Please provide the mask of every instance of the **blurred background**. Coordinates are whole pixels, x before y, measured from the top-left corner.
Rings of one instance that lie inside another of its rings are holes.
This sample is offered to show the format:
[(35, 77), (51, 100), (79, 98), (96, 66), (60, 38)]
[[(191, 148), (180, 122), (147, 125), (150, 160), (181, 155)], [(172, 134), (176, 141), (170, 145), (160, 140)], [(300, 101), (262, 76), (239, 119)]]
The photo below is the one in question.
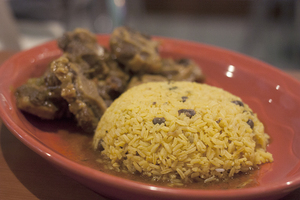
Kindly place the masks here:
[(199, 42), (217, 46), (242, 53), (259, 59), (281, 69), (300, 69), (300, 0), (294, 0), (177, 0), (58, 0), (0, 0), (0, 50), (26, 50), (42, 43), (59, 37), (66, 31), (70, 31), (77, 27), (86, 28), (95, 33), (111, 33), (115, 26), (126, 25), (148, 34), (170, 37)]

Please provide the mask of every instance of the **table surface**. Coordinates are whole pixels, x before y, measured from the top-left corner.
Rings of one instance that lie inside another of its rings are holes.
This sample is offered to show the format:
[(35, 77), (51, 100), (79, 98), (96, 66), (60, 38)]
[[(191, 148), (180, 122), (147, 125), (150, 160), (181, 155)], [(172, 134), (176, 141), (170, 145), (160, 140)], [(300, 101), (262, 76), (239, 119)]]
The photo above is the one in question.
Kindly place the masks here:
[[(17, 200), (21, 199), (24, 200), (49, 199), (79, 200), (83, 199), (96, 200), (104, 200), (105, 198), (96, 193), (67, 176), (62, 173), (51, 165), (45, 160), (22, 143), (7, 129), (0, 119), (0, 200)], [(14, 52), (0, 51), (0, 65), (7, 59), (14, 54)], [(299, 199), (300, 193), (300, 188), (283, 198), (281, 200)], [(286, 70), (285, 72), (299, 80), (300, 80), (300, 70)]]

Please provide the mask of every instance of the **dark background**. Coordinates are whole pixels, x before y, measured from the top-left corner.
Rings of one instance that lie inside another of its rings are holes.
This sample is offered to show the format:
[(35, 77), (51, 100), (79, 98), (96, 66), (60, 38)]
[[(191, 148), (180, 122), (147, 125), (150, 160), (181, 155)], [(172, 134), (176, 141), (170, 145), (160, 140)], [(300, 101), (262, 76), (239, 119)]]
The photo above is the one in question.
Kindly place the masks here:
[[(286, 69), (300, 68), (300, 2), (296, 0), (64, 0), (7, 0), (7, 6), (10, 11), (12, 20), (15, 24), (16, 40), (11, 39), (8, 44), (0, 46), (0, 49), (27, 49), (49, 40), (57, 38), (65, 31), (70, 31), (77, 27), (86, 28), (96, 33), (110, 33), (115, 26), (126, 25), (148, 34), (171, 37), (199, 42), (217, 46), (249, 55), (264, 61), (279, 68)], [(0, 44), (5, 40), (0, 29)], [(13, 45), (14, 41), (18, 44)]]

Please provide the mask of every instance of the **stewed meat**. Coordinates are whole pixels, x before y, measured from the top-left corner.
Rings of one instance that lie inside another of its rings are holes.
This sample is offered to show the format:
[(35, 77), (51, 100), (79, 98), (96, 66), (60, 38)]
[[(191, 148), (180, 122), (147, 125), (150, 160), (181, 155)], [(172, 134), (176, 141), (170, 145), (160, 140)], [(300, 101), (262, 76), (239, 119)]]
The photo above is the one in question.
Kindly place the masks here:
[[(62, 56), (51, 63), (49, 68), (44, 75), (38, 78), (29, 79), (27, 83), (16, 89), (15, 95), (18, 108), (24, 111), (32, 114), (44, 119), (55, 119), (74, 116), (78, 125), (86, 132), (93, 132), (107, 107), (126, 90), (136, 85), (149, 82), (166, 81), (174, 80), (177, 81), (191, 81), (204, 82), (204, 77), (198, 65), (190, 59), (180, 59), (176, 60), (169, 58), (162, 58), (158, 52), (159, 43), (150, 37), (132, 29), (124, 27), (119, 27), (114, 30), (110, 39), (110, 50), (98, 44), (97, 36), (84, 29), (76, 29), (71, 32), (66, 32), (62, 37), (57, 40), (58, 46), (63, 52)], [(183, 111), (188, 116), (192, 116), (194, 113)], [(154, 123), (161, 123), (156, 119)], [(183, 102), (188, 98), (182, 98)]]
[(97, 90), (97, 86), (95, 82), (86, 78), (80, 70), (80, 67), (75, 63), (70, 62), (67, 58), (63, 56), (51, 63), (51, 70), (61, 82), (61, 97), (65, 99), (68, 103), (69, 110), (75, 117), (80, 127), (87, 132), (93, 132), (97, 126), (98, 122), (105, 111), (107, 107), (103, 99), (99, 95)]
[(22, 110), (37, 116), (44, 119), (55, 119), (64, 117), (69, 116), (67, 107), (67, 103), (60, 95), (61, 88), (60, 87), (60, 83), (53, 74), (48, 70), (42, 77), (36, 78), (32, 78), (27, 81), (27, 83), (17, 88), (15, 92), (16, 100), (17, 107)]
[(205, 78), (201, 70), (197, 64), (191, 60), (187, 59), (181, 59), (177, 60), (169, 59), (162, 59), (162, 68), (160, 72), (161, 75), (166, 77), (170, 80), (179, 81), (189, 81), (204, 82), (204, 78)]
[(158, 51), (158, 42), (154, 40), (151, 40), (151, 37), (129, 28), (125, 27), (121, 27), (115, 29), (112, 34), (110, 41), (110, 46), (112, 53), (120, 63), (124, 64), (127, 70), (129, 70), (135, 73), (158, 73), (161, 68), (161, 58)]

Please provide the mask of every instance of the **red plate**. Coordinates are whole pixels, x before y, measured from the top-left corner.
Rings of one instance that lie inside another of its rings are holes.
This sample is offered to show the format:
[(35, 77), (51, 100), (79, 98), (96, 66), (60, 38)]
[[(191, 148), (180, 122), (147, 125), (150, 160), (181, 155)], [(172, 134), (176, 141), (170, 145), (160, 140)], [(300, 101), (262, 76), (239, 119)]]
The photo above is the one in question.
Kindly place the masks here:
[[(215, 86), (222, 88), (240, 97), (258, 114), (258, 118), (265, 124), (265, 130), (271, 137), (271, 143), (267, 149), (273, 154), (274, 162), (261, 167), (258, 179), (258, 186), (241, 189), (219, 190), (205, 190), (179, 189), (157, 186), (138, 182), (107, 174), (81, 164), (78, 160), (80, 155), (69, 151), (65, 139), (61, 134), (57, 134), (57, 128), (53, 127), (50, 122), (42, 121), (36, 118), (29, 118), (17, 109), (12, 90), (25, 82), (30, 77), (36, 77), (41, 75), (51, 61), (61, 55), (61, 51), (58, 49), (55, 40), (35, 48), (17, 54), (3, 64), (0, 70), (0, 114), (5, 124), (15, 136), (34, 151), (64, 172), (78, 181), (105, 196), (120, 199), (201, 199), (264, 199), (268, 198), (275, 199), (282, 197), (300, 186), (300, 83), (296, 80), (277, 69), (265, 63), (243, 55), (207, 45), (171, 39), (156, 37), (162, 44), (161, 52), (164, 57), (184, 57), (193, 59), (200, 65), (206, 77), (206, 83)], [(108, 46), (109, 36), (98, 36), (99, 43)]]

